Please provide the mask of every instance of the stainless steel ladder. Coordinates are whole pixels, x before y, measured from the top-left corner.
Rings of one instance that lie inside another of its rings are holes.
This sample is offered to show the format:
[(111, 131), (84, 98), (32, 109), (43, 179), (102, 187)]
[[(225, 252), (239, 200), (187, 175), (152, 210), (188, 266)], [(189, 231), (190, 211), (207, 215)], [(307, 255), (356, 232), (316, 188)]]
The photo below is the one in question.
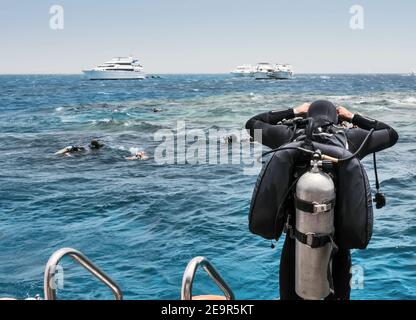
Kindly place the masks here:
[[(228, 285), (208, 259), (204, 257), (194, 257), (188, 264), (183, 275), (181, 291), (181, 300), (190, 300), (194, 299), (205, 300), (235, 300), (234, 294)], [(77, 262), (103, 283), (110, 288), (116, 300), (122, 300), (123, 296), (122, 292), (118, 285), (107, 275), (89, 260), (86, 256), (76, 249), (70, 248), (62, 248), (53, 253), (47, 262), (44, 273), (44, 300), (56, 300), (56, 289), (55, 276), (59, 274), (60, 270), (57, 266), (64, 257), (68, 256)], [(223, 292), (225, 296), (220, 296), (210, 295), (194, 297), (192, 295), (193, 284), (196, 272), (200, 266)], [(33, 300), (40, 300), (40, 296), (36, 296)], [(12, 297), (8, 299), (14, 300)]]
[(77, 250), (70, 248), (63, 248), (52, 254), (47, 263), (44, 274), (44, 290), (45, 300), (56, 300), (56, 287), (54, 283), (57, 267), (62, 258), (66, 256), (70, 257), (77, 262), (102, 282), (110, 288), (116, 300), (123, 300), (123, 295), (121, 290), (115, 282), (95, 265), (90, 261), (87, 257)]
[[(197, 269), (201, 266), (208, 275), (214, 281), (224, 294), (226, 300), (235, 300), (235, 296), (230, 288), (224, 280), (219, 273), (210, 262), (209, 260), (204, 257), (196, 257), (191, 260), (188, 264), (185, 270), (182, 281), (181, 294), (181, 300), (192, 300), (192, 289), (195, 276)], [(218, 298), (218, 296), (212, 296)]]

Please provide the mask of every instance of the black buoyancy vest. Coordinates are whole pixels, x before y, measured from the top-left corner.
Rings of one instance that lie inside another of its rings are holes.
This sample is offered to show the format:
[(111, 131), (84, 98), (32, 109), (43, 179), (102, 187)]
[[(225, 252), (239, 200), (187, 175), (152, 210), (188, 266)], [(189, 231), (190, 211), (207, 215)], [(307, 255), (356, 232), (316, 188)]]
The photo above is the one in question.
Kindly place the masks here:
[[(292, 198), (291, 194), (296, 183), (295, 175), (297, 166), (301, 165), (308, 166), (310, 160), (301, 151), (290, 149), (276, 151), (264, 165), (258, 177), (254, 190), (250, 207), (249, 222), (250, 231), (267, 239), (279, 239), (284, 228), (288, 211), (294, 211)], [(335, 226), (335, 241), (340, 248), (349, 249), (362, 249), (366, 248), (372, 236), (373, 222), (373, 215), (371, 191), (367, 175), (359, 159), (354, 156), (351, 160), (339, 163), (334, 166), (336, 189)], [(341, 138), (335, 134), (330, 137), (325, 138), (325, 143), (314, 141), (312, 143), (315, 150), (320, 149), (322, 153), (340, 159), (352, 155), (344, 146)], [(303, 142), (292, 142), (283, 147), (301, 147)]]

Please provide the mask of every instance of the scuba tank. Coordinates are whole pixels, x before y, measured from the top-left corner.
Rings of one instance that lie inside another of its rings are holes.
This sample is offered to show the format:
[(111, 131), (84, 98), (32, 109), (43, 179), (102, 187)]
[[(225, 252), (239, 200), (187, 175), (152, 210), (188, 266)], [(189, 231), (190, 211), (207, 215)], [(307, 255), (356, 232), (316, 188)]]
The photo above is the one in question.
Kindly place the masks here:
[(296, 218), (296, 226), (294, 233), (296, 241), (295, 248), (295, 288), (297, 295), (305, 299), (322, 299), (328, 296), (333, 289), (332, 282), (331, 258), (334, 250), (337, 248), (333, 240), (333, 236), (335, 231), (334, 225), (335, 187), (332, 178), (326, 173), (322, 171), (322, 162), (319, 154), (315, 154), (311, 163), (311, 169), (300, 177), (297, 183), (295, 196)]

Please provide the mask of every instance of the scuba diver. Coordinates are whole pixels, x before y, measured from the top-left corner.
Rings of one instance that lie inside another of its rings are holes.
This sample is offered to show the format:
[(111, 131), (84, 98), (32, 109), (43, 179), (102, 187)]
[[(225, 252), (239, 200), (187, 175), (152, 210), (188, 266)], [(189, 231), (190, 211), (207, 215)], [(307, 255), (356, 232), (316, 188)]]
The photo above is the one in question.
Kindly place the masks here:
[(98, 140), (94, 139), (93, 139), (88, 146), (69, 146), (62, 149), (55, 153), (55, 155), (64, 155), (68, 156), (71, 154), (82, 152), (84, 152), (88, 150), (96, 150), (101, 149), (104, 145), (99, 142)]
[[(350, 249), (365, 249), (371, 237), (373, 218), (371, 192), (366, 174), (359, 160), (371, 153), (375, 153), (395, 145), (398, 139), (398, 133), (387, 124), (352, 113), (344, 107), (337, 107), (329, 101), (319, 100), (311, 104), (305, 103), (295, 108), (281, 111), (271, 111), (257, 115), (246, 122), (246, 129), (253, 138), (257, 138), (255, 130), (261, 130), (261, 143), (273, 149), (274, 155), (264, 166), (254, 190), (250, 211), (250, 231), (270, 240), (278, 240), (283, 230), (287, 233), (281, 255), (279, 276), (280, 288), (280, 298), (284, 300), (311, 299), (333, 299), (346, 300), (350, 299), (351, 261)], [(330, 201), (323, 202), (299, 199), (305, 186), (305, 180), (311, 178), (305, 188), (321, 188), (320, 194), (314, 193), (318, 197), (327, 192), (327, 196)], [(306, 230), (309, 225), (301, 226), (308, 219), (314, 223), (320, 219), (320, 228), (325, 220), (330, 227), (324, 236), (320, 236), (317, 230)], [(313, 153), (310, 172), (297, 174), (299, 160), (309, 159)], [(377, 193), (375, 199), (378, 209), (385, 204), (385, 198), (379, 191), (378, 177), (376, 172)], [(300, 263), (316, 263), (304, 271)], [(332, 217), (326, 218), (318, 218), (319, 213), (331, 213)], [(322, 277), (314, 268), (318, 265), (322, 266)], [(349, 127), (338, 126), (344, 122), (350, 123)], [(323, 283), (326, 290), (318, 290)], [(332, 156), (321, 155), (322, 151)], [(328, 262), (326, 271), (324, 260)], [(302, 252), (308, 255), (301, 258)], [(332, 249), (325, 250), (325, 245)]]

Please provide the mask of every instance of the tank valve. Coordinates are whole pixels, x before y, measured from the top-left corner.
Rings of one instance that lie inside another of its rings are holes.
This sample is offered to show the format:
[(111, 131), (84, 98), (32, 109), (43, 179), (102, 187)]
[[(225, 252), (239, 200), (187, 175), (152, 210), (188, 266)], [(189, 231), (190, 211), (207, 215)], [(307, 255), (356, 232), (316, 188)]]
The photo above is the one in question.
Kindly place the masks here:
[(322, 167), (322, 154), (320, 150), (316, 150), (312, 156), (311, 165), (312, 169), (311, 167), (312, 172), (318, 172), (320, 167)]

